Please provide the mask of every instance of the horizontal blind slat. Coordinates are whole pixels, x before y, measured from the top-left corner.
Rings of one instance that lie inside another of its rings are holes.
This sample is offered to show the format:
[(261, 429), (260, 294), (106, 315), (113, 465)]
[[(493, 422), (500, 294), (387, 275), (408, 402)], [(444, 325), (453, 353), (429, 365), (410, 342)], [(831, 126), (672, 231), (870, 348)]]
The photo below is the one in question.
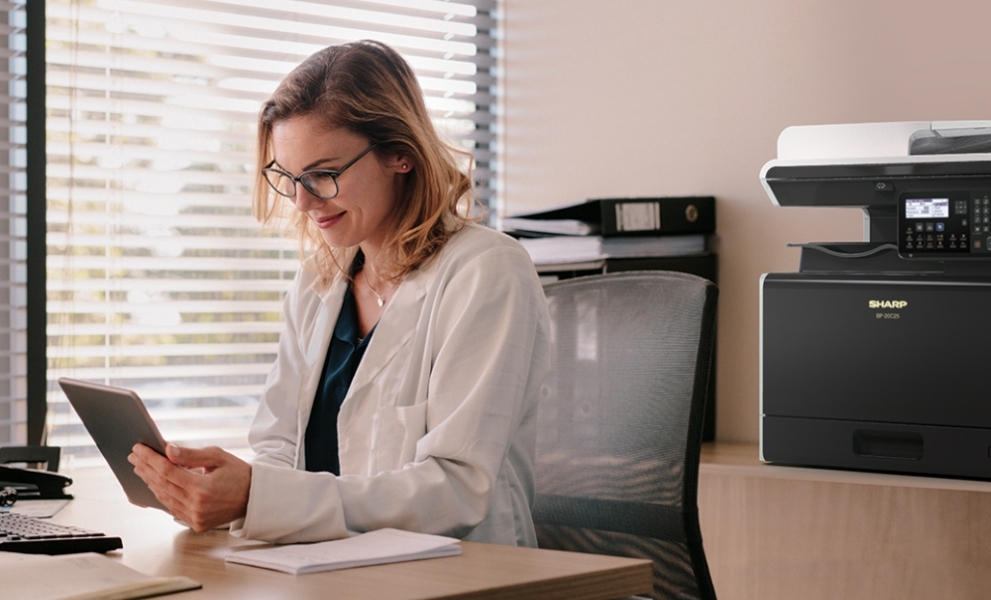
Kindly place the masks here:
[[(173, 335), (180, 336), (222, 334), (236, 335), (241, 334), (253, 334), (282, 333), (283, 324), (276, 322), (255, 321), (249, 322), (218, 322), (204, 323), (181, 323), (177, 325), (148, 325), (136, 323), (114, 324), (112, 333), (116, 335), (129, 336)], [(75, 336), (89, 336), (102, 335), (108, 331), (105, 323), (74, 323), (68, 333)], [(63, 326), (50, 324), (47, 328), (47, 334), (54, 337), (65, 334), (66, 330)]]
[[(114, 346), (113, 352), (119, 356), (134, 357), (215, 355), (224, 354), (238, 355), (263, 354), (274, 355), (277, 350), (277, 343), (270, 342), (266, 343), (256, 343), (234, 344), (227, 343), (209, 344), (198, 343), (179, 344), (132, 345), (120, 344)], [(74, 346), (69, 350), (73, 355), (83, 357), (96, 357), (103, 356), (108, 350), (106, 346), (81, 346)]]

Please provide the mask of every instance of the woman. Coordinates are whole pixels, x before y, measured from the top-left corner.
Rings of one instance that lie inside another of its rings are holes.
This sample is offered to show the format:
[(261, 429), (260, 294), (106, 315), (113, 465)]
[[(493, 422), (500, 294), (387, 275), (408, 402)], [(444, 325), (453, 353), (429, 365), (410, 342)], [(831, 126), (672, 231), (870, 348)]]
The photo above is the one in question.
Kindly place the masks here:
[(529, 256), (512, 238), (470, 222), (458, 209), (471, 194), (470, 181), (432, 127), (417, 80), (403, 58), (385, 45), (368, 41), (327, 48), (308, 58), (286, 78), (260, 112), (254, 213), (263, 221), (281, 218), (285, 209), (304, 243), (304, 262), (285, 301), (285, 330), (248, 439), (258, 455), (250, 465), (219, 449), (168, 448), (168, 460), (139, 444), (130, 457), (136, 471), (175, 516), (200, 531), (230, 522), (234, 534), (278, 543), (337, 539), (348, 532), (392, 527), (504, 544), (536, 545), (531, 516), (537, 397), (549, 364), (549, 323), (545, 300)]

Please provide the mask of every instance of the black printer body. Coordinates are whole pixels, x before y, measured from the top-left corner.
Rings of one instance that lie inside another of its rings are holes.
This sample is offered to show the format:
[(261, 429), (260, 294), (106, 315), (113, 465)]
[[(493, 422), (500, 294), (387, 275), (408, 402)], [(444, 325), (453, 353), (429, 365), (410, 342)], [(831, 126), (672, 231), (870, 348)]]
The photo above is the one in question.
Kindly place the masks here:
[[(760, 447), (762, 461), (784, 464), (972, 478), (991, 480), (991, 287), (991, 154), (984, 152), (960, 154), (911, 154), (912, 132), (960, 129), (924, 123), (812, 127), (811, 138), (867, 135), (874, 142), (885, 132), (905, 142), (900, 156), (887, 147), (884, 155), (845, 161), (835, 156), (781, 160), (782, 145), (779, 139), (779, 159), (765, 166), (761, 178), (774, 203), (784, 206), (854, 206), (864, 209), (866, 242), (801, 244), (799, 272), (764, 274), (760, 288)], [(785, 130), (793, 139), (809, 132)], [(829, 127), (846, 128), (842, 131), (822, 131)]]

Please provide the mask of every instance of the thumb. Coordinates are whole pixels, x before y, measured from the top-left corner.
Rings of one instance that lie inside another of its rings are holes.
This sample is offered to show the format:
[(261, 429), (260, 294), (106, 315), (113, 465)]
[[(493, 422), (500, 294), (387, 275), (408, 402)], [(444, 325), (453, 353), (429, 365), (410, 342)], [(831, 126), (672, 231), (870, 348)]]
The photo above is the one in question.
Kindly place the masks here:
[(185, 447), (181, 447), (169, 442), (166, 446), (166, 456), (174, 464), (187, 468), (204, 467), (208, 469), (215, 468), (218, 464), (218, 458), (209, 448), (201, 449), (197, 449)]

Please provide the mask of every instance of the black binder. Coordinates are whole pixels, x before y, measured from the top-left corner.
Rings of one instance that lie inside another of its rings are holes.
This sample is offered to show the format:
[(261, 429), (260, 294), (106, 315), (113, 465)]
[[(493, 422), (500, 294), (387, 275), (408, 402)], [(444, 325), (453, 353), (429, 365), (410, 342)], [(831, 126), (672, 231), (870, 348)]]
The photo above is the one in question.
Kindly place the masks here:
[(716, 227), (715, 212), (715, 198), (710, 196), (682, 197), (601, 198), (544, 211), (511, 217), (503, 219), (503, 229), (510, 233), (546, 235), (555, 234), (617, 236), (634, 236), (697, 233), (713, 233)]

